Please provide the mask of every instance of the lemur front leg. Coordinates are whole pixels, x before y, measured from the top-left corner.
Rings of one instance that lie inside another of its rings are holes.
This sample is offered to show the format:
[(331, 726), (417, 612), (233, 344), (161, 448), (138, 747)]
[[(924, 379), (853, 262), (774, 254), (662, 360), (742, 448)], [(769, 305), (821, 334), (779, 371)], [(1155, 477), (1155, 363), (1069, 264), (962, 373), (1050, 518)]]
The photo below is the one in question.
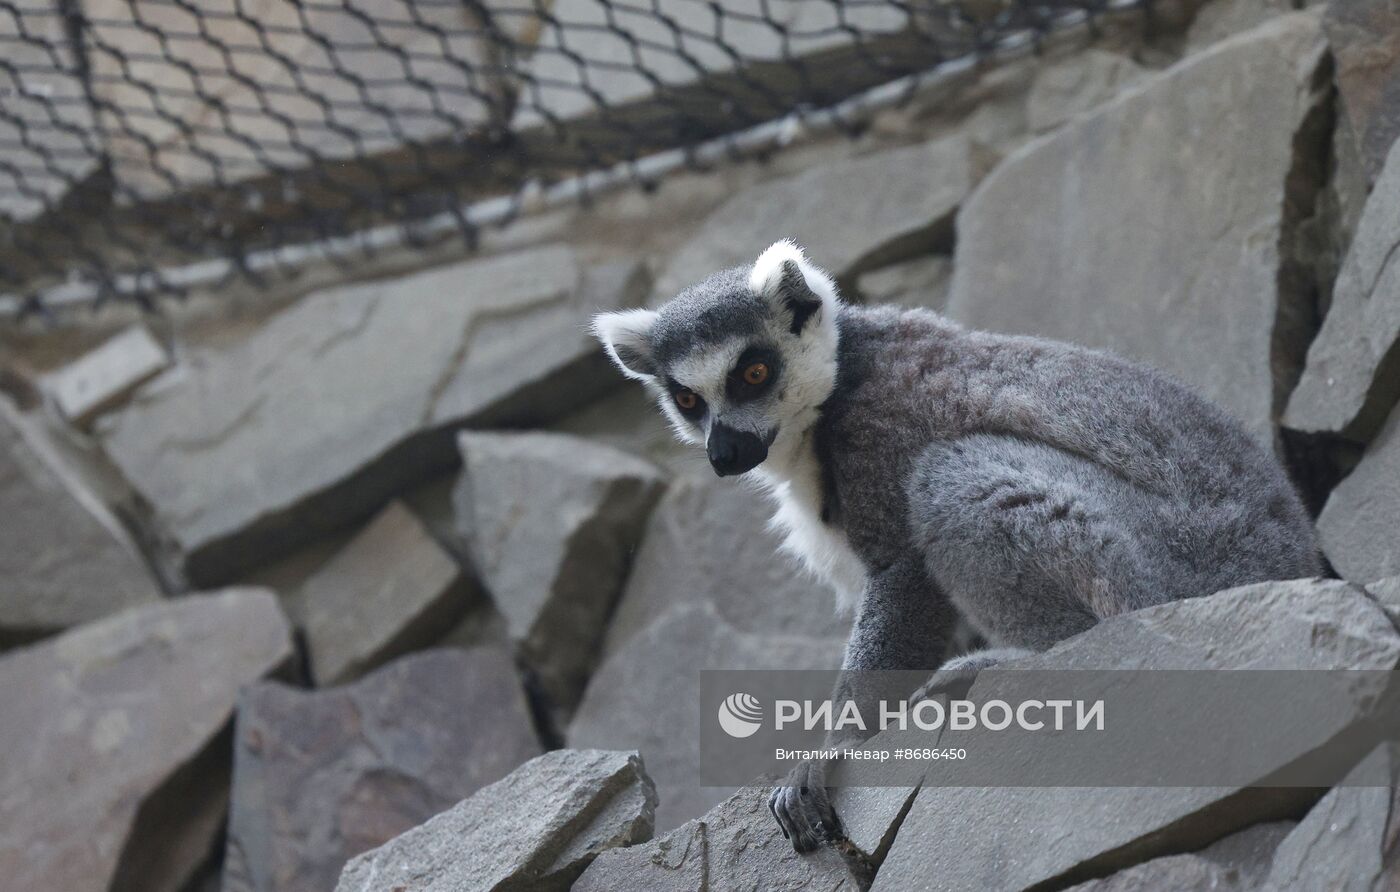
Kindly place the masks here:
[[(921, 557), (911, 556), (872, 576), (867, 584), (833, 697), (837, 713), (845, 701), (854, 700), (862, 716), (877, 716), (879, 700), (890, 695), (873, 673), (879, 670), (921, 670), (932, 672), (941, 665), (955, 621), (955, 611), (926, 574)], [(822, 842), (841, 839), (843, 832), (826, 787), (826, 764), (819, 761), (800, 764), (770, 796), (769, 805), (780, 827), (798, 853), (814, 851)], [(830, 733), (825, 744), (828, 749), (857, 745), (874, 734), (874, 727), (866, 731), (847, 729)]]

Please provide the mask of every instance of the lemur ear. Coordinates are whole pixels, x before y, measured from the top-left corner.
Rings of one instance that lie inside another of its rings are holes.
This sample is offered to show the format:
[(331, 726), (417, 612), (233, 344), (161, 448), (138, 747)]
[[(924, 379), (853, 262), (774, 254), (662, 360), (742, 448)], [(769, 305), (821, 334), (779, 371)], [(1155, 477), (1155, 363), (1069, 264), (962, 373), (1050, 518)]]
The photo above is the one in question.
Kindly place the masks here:
[(774, 311), (790, 314), (790, 333), (800, 335), (810, 320), (828, 306), (833, 313), (837, 298), (835, 284), (826, 273), (810, 263), (800, 247), (790, 240), (785, 239), (773, 244), (760, 255), (751, 270), (749, 284), (753, 292), (769, 300), (773, 305)]
[(626, 376), (640, 380), (652, 380), (658, 373), (650, 342), (650, 333), (658, 314), (652, 310), (636, 309), (632, 310), (597, 314), (592, 320), (592, 332), (602, 343), (611, 359)]

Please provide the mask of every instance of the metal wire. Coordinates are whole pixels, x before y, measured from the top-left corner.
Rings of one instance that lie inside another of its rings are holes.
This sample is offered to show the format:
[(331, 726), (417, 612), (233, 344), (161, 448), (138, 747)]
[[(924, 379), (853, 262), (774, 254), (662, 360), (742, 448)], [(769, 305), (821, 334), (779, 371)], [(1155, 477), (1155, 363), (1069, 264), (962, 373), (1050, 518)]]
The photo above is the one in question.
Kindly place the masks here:
[(473, 243), (480, 226), (510, 222), (531, 195), (546, 203), (576, 202), (603, 188), (654, 181), (668, 170), (778, 141), (784, 121), (856, 132), (871, 109), (896, 100), (917, 80), (959, 69), (1015, 47), (1031, 48), (1061, 28), (1093, 26), (1105, 14), (1146, 5), (1145, 0), (208, 0), (0, 0), (0, 308), (41, 314), (73, 302), (152, 301), (239, 276), (262, 282), (292, 274), (310, 258), (350, 266), (382, 249), (459, 238)]

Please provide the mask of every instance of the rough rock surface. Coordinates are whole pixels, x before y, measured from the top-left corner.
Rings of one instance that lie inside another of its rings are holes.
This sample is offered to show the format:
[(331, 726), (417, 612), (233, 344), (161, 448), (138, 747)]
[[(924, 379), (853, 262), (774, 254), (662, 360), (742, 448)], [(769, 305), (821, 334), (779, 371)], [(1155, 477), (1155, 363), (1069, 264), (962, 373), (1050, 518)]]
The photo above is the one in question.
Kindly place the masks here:
[(62, 474), (59, 460), (4, 398), (0, 396), (0, 643), (27, 640), (160, 597), (154, 582), (110, 514), (71, 474)]
[(615, 654), (627, 641), (678, 605), (709, 602), (726, 623), (749, 633), (846, 639), (850, 620), (836, 616), (834, 592), (801, 572), (795, 560), (777, 551), (780, 539), (766, 527), (772, 509), (767, 497), (711, 475), (683, 477), (673, 483), (652, 514), (621, 599), (608, 630), (605, 653)]
[[(1268, 878), (1273, 853), (1278, 844), (1295, 826), (1292, 822), (1280, 821), (1257, 825), (1226, 837), (1198, 852), (1159, 857), (1125, 869), (1102, 879), (1091, 880), (1071, 887), (1069, 892), (1156, 892), (1160, 890), (1212, 892), (1245, 892), (1261, 888), (1261, 882)], [(1284, 886), (1279, 888), (1308, 888)]]
[[(316, 158), (352, 158), (458, 134), (504, 116), (507, 86), (499, 77), (479, 11), (521, 6), (519, 2), (422, 7), (407, 0), (378, 0), (371, 19), (362, 10), (331, 4), (308, 7), (264, 0), (238, 7), (240, 14), (197, 14), (198, 7), (91, 0), (85, 6), (96, 97), (105, 110), (109, 150), (118, 187), (129, 197), (152, 199), (201, 183), (229, 184), (282, 169), (296, 170)], [(500, 35), (524, 43), (533, 32), (531, 15), (493, 16)]]
[(530, 666), (553, 704), (565, 709), (573, 708), (582, 693), (648, 515), (664, 489), (656, 468), (625, 453), (577, 438), (547, 433), (463, 433), (459, 439), (464, 465), (455, 496), (458, 516), (471, 545), (474, 567), (503, 617), (525, 663)]
[(903, 262), (861, 275), (857, 282), (857, 290), (865, 302), (873, 304), (882, 303), (895, 303), (941, 311), (945, 308), (952, 277), (952, 259), (945, 255), (931, 255)]
[(973, 166), (966, 138), (953, 136), (917, 145), (884, 151), (813, 167), (795, 175), (742, 191), (710, 214), (694, 238), (674, 256), (656, 282), (655, 299), (661, 302), (719, 269), (753, 262), (760, 251), (779, 237), (792, 237), (803, 245), (814, 262), (841, 279), (951, 243), (953, 214), (974, 183)]
[[(874, 892), (1027, 887), (1128, 866), (1159, 854), (1196, 848), (1256, 822), (1285, 816), (1306, 801), (1307, 791), (1221, 788), (955, 788), (929, 785), (920, 791), (874, 883)], [(1042, 654), (1017, 662), (1021, 669), (1126, 668), (1359, 669), (1391, 670), (1400, 660), (1400, 636), (1379, 606), (1357, 587), (1331, 580), (1299, 580), (1248, 586), (1205, 597), (1167, 604), (1112, 618)], [(1320, 727), (1308, 750), (1326, 745), (1343, 727)], [(969, 695), (975, 700), (985, 680), (978, 679)], [(1359, 711), (1349, 721), (1365, 718)]]
[(1391, 0), (1347, 0), (1329, 3), (1324, 25), (1336, 62), (1335, 78), (1348, 127), (1361, 156), (1362, 166), (1369, 179), (1374, 182), (1395, 140), (1400, 137), (1400, 10)]
[(228, 576), (249, 563), (265, 561), (370, 513), (395, 492), (453, 464), (456, 452), (448, 429), (461, 424), (542, 423), (615, 385), (618, 378), (582, 324), (593, 311), (638, 303), (648, 286), (639, 266), (628, 263), (586, 268), (568, 247), (549, 246), (425, 271), (405, 278), (342, 286), (307, 296), (234, 345), (193, 356), (188, 367), (153, 381), (126, 409), (103, 420), (102, 442), (114, 462), (153, 510), (155, 524), (171, 540), (182, 568), (196, 585)]
[(574, 892), (615, 892), (626, 888), (656, 892), (704, 892), (708, 890), (764, 890), (768, 892), (795, 892), (818, 889), (827, 892), (854, 892), (862, 888), (860, 878), (834, 848), (826, 847), (807, 855), (797, 855), (773, 819), (767, 805), (767, 789), (747, 786), (701, 817), (647, 844), (604, 852), (572, 887)]
[[(988, 176), (960, 212), (949, 315), (974, 327), (1043, 335), (1115, 350), (1176, 374), (1228, 408), (1261, 437), (1271, 436), (1271, 421), (1281, 409), (1290, 370), (1301, 364), (1307, 331), (1293, 305), (1308, 295), (1294, 293), (1279, 246), (1294, 223), (1283, 210), (1303, 211), (1309, 199), (1304, 177), (1289, 177), (1299, 165), (1297, 151), (1310, 151), (1311, 124), (1324, 104), (1326, 85), (1317, 83), (1325, 48), (1315, 15), (1287, 15), (1188, 58), (1103, 107), (1019, 151)], [(1240, 126), (1219, 127), (1228, 118)]]
[(1289, 401), (1283, 424), (1300, 431), (1335, 432), (1365, 438), (1379, 426), (1400, 395), (1400, 141), (1396, 142), (1363, 210), (1349, 250), (1334, 285), (1332, 299), (1321, 328), (1308, 350), (1306, 367)]
[(754, 633), (732, 626), (709, 601), (676, 605), (605, 660), (594, 675), (566, 736), (571, 747), (613, 747), (623, 741), (641, 750), (660, 795), (655, 826), (668, 830), (707, 811), (729, 793), (724, 789), (697, 786), (693, 778), (699, 761), (700, 719), (694, 706), (700, 695), (700, 669), (831, 669), (840, 666), (845, 638), (818, 638), (778, 632)]
[(5, 166), (0, 167), (0, 220), (6, 217), (23, 223), (58, 203), (72, 187), (97, 170), (101, 155), (92, 110), (88, 103), (79, 53), (72, 47), (65, 33), (64, 6), (59, 0), (29, 0), (0, 8), (0, 45), (4, 46), (5, 65), (0, 67), (0, 97), (4, 97), (4, 116), (0, 120), (0, 144), (7, 146)]
[(1375, 749), (1352, 770), (1340, 785), (1325, 795), (1276, 849), (1266, 889), (1323, 889), (1378, 890), (1393, 888), (1400, 865), (1400, 849), (1396, 843), (1394, 821), (1400, 801), (1400, 746), (1392, 742)]
[(1364, 583), (1400, 573), (1400, 406), (1397, 406), (1366, 451), (1357, 467), (1333, 489), (1316, 524), (1323, 549), (1337, 571), (1345, 578)]
[(169, 360), (164, 349), (143, 326), (135, 326), (109, 340), (71, 364), (56, 372), (47, 379), (46, 386), (62, 414), (75, 424), (84, 425), (101, 412), (111, 408), (136, 387), (169, 366)]
[(321, 892), (333, 888), (346, 861), (432, 818), (541, 752), (510, 655), (500, 649), (444, 649), (404, 657), (353, 685), (332, 690), (305, 691), (277, 683), (255, 684), (240, 700), (235, 736), (233, 793), (223, 881), (223, 892)]
[(1129, 57), (1120, 53), (1096, 49), (1089, 49), (1049, 65), (1037, 73), (1026, 99), (1026, 125), (1032, 133), (1044, 133), (1110, 100), (1144, 78), (1148, 74)]
[(564, 890), (602, 850), (639, 843), (651, 837), (655, 791), (636, 753), (589, 750), (557, 750), (535, 758), (504, 778), (422, 825), (349, 862), (341, 876), (336, 892), (487, 892), (491, 890)]
[(293, 653), (289, 628), (271, 592), (235, 589), (136, 608), (0, 658), (0, 821), (0, 872), (8, 888), (74, 892), (128, 889), (176, 892), (193, 876), (218, 838), (227, 805), (226, 745), (221, 734), (231, 719), (240, 687), (289, 666)]
[(321, 686), (346, 681), (398, 655), (442, 637), (464, 616), (473, 599), (471, 589), (456, 562), (430, 535), (415, 515), (399, 502), (392, 503), (303, 585), (296, 603), (298, 618), (305, 632), (313, 677)]

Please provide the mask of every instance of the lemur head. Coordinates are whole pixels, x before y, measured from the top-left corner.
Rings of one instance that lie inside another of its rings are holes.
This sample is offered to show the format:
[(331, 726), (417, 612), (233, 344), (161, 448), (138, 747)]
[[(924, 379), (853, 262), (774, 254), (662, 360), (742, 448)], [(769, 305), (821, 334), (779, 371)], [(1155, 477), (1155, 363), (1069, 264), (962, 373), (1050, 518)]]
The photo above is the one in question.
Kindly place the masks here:
[(721, 476), (746, 473), (764, 462), (771, 449), (791, 449), (811, 426), (835, 386), (838, 292), (830, 276), (810, 263), (796, 243), (784, 239), (767, 248), (752, 266), (720, 271), (684, 291), (656, 311), (636, 310), (601, 314), (594, 318), (594, 331), (621, 372), (646, 384), (682, 440), (705, 446), (712, 467)]

